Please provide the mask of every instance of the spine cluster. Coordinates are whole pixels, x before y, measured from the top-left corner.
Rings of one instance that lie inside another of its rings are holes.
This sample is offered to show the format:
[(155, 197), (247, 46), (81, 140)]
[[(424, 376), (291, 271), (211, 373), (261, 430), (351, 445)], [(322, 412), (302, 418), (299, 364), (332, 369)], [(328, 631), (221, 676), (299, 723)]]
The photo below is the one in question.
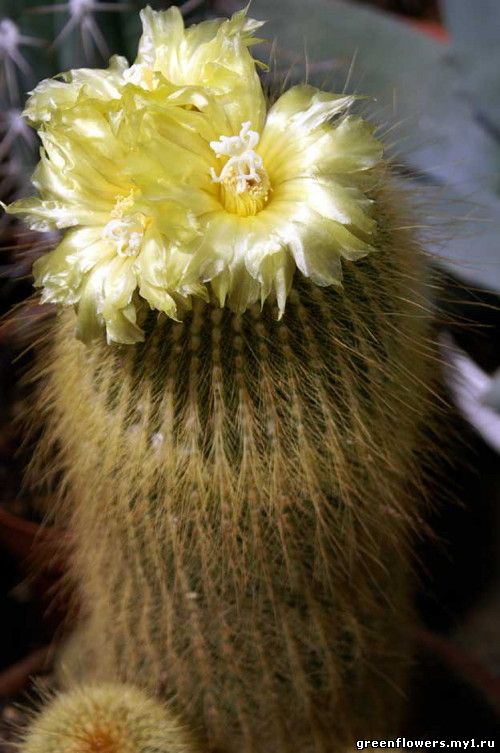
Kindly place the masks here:
[(166, 706), (135, 687), (129, 685), (105, 683), (77, 687), (52, 699), (34, 719), (28, 732), (18, 746), (19, 753), (197, 753), (196, 744), (177, 718)]

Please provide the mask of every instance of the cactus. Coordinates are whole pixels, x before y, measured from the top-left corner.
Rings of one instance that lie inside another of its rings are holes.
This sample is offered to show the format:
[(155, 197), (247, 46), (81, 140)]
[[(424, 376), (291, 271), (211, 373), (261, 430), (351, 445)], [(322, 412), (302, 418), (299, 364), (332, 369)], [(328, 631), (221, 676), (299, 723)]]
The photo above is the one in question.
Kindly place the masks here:
[(178, 720), (163, 704), (130, 685), (108, 683), (77, 687), (52, 699), (34, 719), (28, 732), (18, 745), (19, 753), (110, 753), (194, 753), (196, 749), (194, 742)]
[(45, 427), (43, 445), (49, 453), (59, 446), (57, 472), (63, 479), (59, 519), (75, 534), (72, 576), (83, 612), (77, 643), (63, 651), (59, 663), (70, 681), (118, 679), (137, 683), (176, 701), (196, 729), (201, 719), (210, 746), (228, 750), (310, 750), (337, 750), (360, 734), (373, 738), (392, 730), (405, 681), (409, 654), (405, 624), (409, 617), (409, 537), (419, 518), (419, 455), (425, 449), (421, 422), (433, 398), (428, 372), (432, 358), (418, 248), (393, 211), (395, 196), (381, 188), (377, 197), (379, 251), (345, 270), (344, 293), (297, 280), (284, 318), (277, 323), (270, 306), (237, 315), (200, 302), (183, 324), (149, 315), (146, 342), (133, 348), (96, 343), (90, 350), (73, 338), (74, 314), (58, 319), (55, 336), (43, 357), (44, 379), (39, 396)]
[(354, 99), (303, 86), (291, 87), (269, 108), (248, 49), (260, 24), (244, 14), (185, 32), (178, 12), (143, 12), (144, 33), (134, 65), (115, 58), (106, 71), (71, 71), (62, 82), (42, 82), (28, 103), (27, 116), (39, 129), (45, 147), (35, 180), (40, 195), (9, 206), (37, 228), (66, 228), (63, 242), (35, 265), (35, 280), (44, 298), (63, 307), (38, 355), (35, 430), (41, 434), (31, 470), (33, 480), (52, 476), (58, 493), (55, 520), (71, 532), (73, 543), (69, 574), (79, 614), (79, 627), (58, 656), (57, 671), (60, 686), (128, 682), (173, 704), (208, 751), (337, 752), (359, 737), (384, 738), (395, 732), (411, 658), (411, 540), (421, 527), (422, 461), (428, 450), (434, 404), (433, 344), (423, 255), (372, 130), (361, 118), (346, 114)]

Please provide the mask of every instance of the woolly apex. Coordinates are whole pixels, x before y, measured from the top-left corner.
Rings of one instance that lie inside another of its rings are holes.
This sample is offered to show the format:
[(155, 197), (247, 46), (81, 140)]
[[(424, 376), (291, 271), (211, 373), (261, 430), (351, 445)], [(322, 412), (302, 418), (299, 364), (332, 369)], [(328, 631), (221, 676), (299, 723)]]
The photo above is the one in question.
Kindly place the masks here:
[(55, 697), (34, 719), (19, 746), (20, 753), (118, 753), (194, 753), (196, 747), (187, 731), (164, 704), (131, 685), (109, 683), (105, 684), (81, 686)]
[(207, 21), (186, 30), (178, 8), (163, 11), (142, 10), (143, 33), (136, 60), (130, 67), (124, 58), (113, 57), (107, 70), (78, 69), (38, 85), (28, 101), (25, 114), (42, 139), (41, 159), (32, 181), (39, 196), (15, 202), (8, 207), (36, 230), (66, 229), (58, 247), (35, 263), (35, 285), (42, 288), (42, 301), (77, 307), (77, 336), (87, 342), (99, 336), (105, 327), (108, 342), (133, 343), (145, 338), (140, 325), (143, 312), (149, 307), (177, 320), (191, 305), (193, 297), (214, 300), (240, 313), (256, 301), (275, 300), (282, 315), (296, 268), (320, 286), (341, 284), (341, 258), (353, 261), (371, 251), (376, 223), (367, 193), (370, 171), (381, 159), (382, 149), (367, 121), (348, 113), (354, 97), (327, 93), (303, 84), (287, 90), (269, 109), (250, 49), (257, 40), (252, 34), (262, 25), (241, 11), (228, 20)]

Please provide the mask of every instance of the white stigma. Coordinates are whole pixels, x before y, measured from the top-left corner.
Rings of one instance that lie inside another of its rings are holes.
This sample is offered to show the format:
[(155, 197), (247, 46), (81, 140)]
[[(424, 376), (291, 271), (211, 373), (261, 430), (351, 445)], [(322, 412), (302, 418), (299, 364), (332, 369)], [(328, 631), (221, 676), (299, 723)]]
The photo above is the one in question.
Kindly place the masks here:
[(103, 229), (102, 237), (109, 241), (115, 249), (118, 255), (124, 257), (136, 256), (141, 249), (144, 233), (144, 228), (141, 215), (136, 214), (123, 218), (110, 220)]
[(263, 165), (262, 157), (254, 151), (254, 147), (258, 144), (260, 137), (256, 131), (250, 130), (251, 123), (247, 120), (242, 126), (238, 136), (221, 136), (219, 141), (211, 141), (210, 146), (218, 158), (228, 156), (229, 158), (218, 176), (213, 168), (210, 169), (211, 180), (215, 183), (222, 183), (229, 178), (236, 179), (236, 193), (242, 193), (247, 189), (249, 180), (258, 183), (262, 180), (259, 171)]

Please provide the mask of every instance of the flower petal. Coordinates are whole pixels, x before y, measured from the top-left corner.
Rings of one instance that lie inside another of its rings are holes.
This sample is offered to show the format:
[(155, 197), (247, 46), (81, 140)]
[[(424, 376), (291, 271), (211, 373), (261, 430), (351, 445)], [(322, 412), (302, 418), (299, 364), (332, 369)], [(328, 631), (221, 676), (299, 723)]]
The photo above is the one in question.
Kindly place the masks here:
[(316, 155), (310, 154), (310, 158), (317, 166), (318, 172), (325, 174), (353, 172), (368, 170), (379, 163), (383, 154), (383, 145), (374, 135), (374, 126), (361, 118), (349, 115), (342, 119), (336, 127), (328, 131), (316, 144)]
[(274, 293), (280, 316), (284, 313), (287, 298), (292, 285), (295, 268), (294, 260), (286, 248), (265, 257), (262, 261), (259, 271), (259, 277), (261, 284), (261, 292), (260, 296), (262, 305), (272, 293)]
[(246, 18), (246, 11), (240, 11), (227, 20), (222, 19), (206, 21), (185, 30), (181, 12), (174, 6), (165, 11), (156, 12), (148, 8), (141, 11), (143, 31), (136, 63), (145, 64), (161, 72), (167, 80), (177, 85), (202, 86), (215, 92), (222, 100), (233, 129), (239, 129), (243, 121), (250, 120), (257, 129), (262, 126), (265, 114), (265, 101), (253, 58), (247, 49), (258, 41), (251, 35), (262, 23)]
[(132, 257), (126, 257), (116, 256), (108, 262), (105, 279), (103, 281), (103, 292), (105, 304), (118, 308), (124, 308), (130, 303), (133, 294), (137, 286), (137, 275), (135, 269), (135, 259)]
[(328, 241), (328, 235), (322, 230), (321, 225), (314, 226), (296, 225), (289, 235), (289, 245), (296, 263), (301, 272), (319, 286), (340, 285), (342, 280), (342, 270), (339, 252)]
[(137, 313), (135, 305), (131, 303), (123, 308), (116, 308), (110, 302), (104, 301), (102, 314), (106, 329), (106, 335), (108, 343), (115, 342), (123, 344), (133, 344), (144, 341), (145, 337), (144, 332), (137, 324)]
[(59, 229), (78, 225), (82, 218), (89, 220), (89, 225), (93, 218), (92, 213), (86, 212), (83, 217), (80, 211), (76, 217), (76, 208), (69, 205), (65, 205), (60, 202), (50, 200), (44, 201), (37, 198), (19, 199), (6, 207), (8, 213), (16, 215), (21, 218), (30, 229), (41, 232), (47, 232), (51, 230)]
[(109, 68), (104, 70), (86, 69), (74, 70), (62, 75), (63, 81), (56, 79), (48, 79), (41, 81), (30, 94), (23, 113), (33, 124), (48, 123), (55, 116), (60, 117), (61, 113), (74, 107), (79, 101), (82, 96), (103, 101), (120, 98), (123, 72), (127, 69), (128, 63), (125, 58), (118, 56), (113, 56), (110, 61)]
[(350, 225), (369, 235), (373, 233), (376, 225), (375, 220), (367, 213), (371, 206), (371, 202), (354, 186), (345, 187), (332, 180), (316, 178), (298, 178), (287, 182), (276, 190), (274, 202), (281, 205), (306, 203), (319, 214), (324, 217), (345, 225)]
[(298, 85), (291, 88), (282, 95), (271, 108), (266, 119), (266, 125), (263, 136), (263, 142), (267, 138), (272, 138), (269, 132), (276, 131), (302, 130), (305, 134), (319, 127), (334, 116), (345, 112), (357, 98), (351, 95), (341, 95), (325, 92), (309, 85)]
[(127, 344), (132, 344), (144, 340), (144, 332), (136, 325), (136, 310), (133, 302), (122, 308), (115, 305), (112, 299), (105, 300), (104, 290), (109, 271), (109, 261), (98, 265), (89, 273), (82, 288), (77, 311), (77, 337), (87, 344), (101, 337), (104, 325), (108, 342), (117, 342)]

